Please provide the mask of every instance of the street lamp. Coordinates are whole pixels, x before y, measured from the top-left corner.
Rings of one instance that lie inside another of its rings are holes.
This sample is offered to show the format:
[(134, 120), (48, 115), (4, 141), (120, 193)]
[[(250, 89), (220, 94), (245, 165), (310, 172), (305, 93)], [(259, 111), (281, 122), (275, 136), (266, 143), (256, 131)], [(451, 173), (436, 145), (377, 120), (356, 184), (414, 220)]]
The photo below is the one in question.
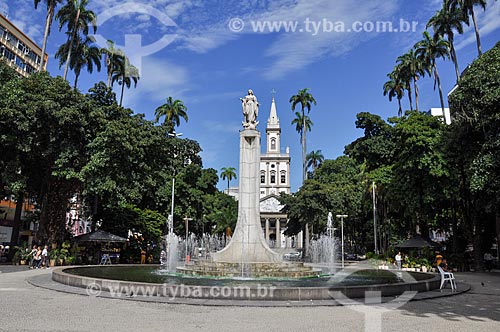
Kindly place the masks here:
[(186, 260), (185, 263), (187, 264), (189, 261), (188, 256), (189, 258), (188, 251), (188, 229), (189, 221), (193, 220), (192, 218), (188, 218), (187, 216), (183, 219), (185, 223), (186, 234), (185, 241)]
[[(168, 233), (172, 233), (173, 231), (174, 208), (174, 201), (175, 181), (175, 168), (173, 171), (172, 183), (171, 194), (171, 212), (169, 216), (169, 221), (167, 224), (168, 229)], [(170, 137), (175, 138), (184, 134), (182, 133), (176, 133), (174, 130), (172, 133), (168, 133), (167, 136)]]
[(344, 268), (344, 242), (343, 225), (343, 219), (348, 217), (348, 215), (336, 215), (336, 218), (340, 218), (341, 220), (341, 241), (342, 259), (342, 268)]

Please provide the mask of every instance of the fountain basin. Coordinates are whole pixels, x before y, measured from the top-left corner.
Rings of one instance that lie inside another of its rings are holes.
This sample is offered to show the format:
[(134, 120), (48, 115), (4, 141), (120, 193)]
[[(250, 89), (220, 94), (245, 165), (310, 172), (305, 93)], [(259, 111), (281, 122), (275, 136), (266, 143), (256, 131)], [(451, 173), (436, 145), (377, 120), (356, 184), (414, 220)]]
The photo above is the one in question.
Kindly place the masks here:
[(236, 278), (240, 277), (253, 278), (308, 278), (317, 277), (321, 275), (322, 270), (306, 266), (301, 262), (288, 262), (274, 263), (252, 262), (243, 263), (227, 262), (220, 262), (201, 260), (194, 260), (181, 267), (177, 267), (177, 271), (181, 274), (193, 276), (216, 277)]
[[(369, 292), (380, 292), (381, 296), (398, 296), (407, 291), (424, 292), (440, 288), (440, 276), (428, 273), (406, 272), (394, 272), (383, 270), (370, 270), (346, 271), (347, 277), (340, 276), (299, 279), (258, 279), (244, 280), (232, 278), (207, 278), (179, 276), (152, 272), (159, 266), (142, 266), (118, 265), (114, 266), (95, 266), (64, 268), (58, 268), (53, 271), (52, 280), (68, 285), (90, 289), (95, 288), (115, 294), (127, 294), (131, 293), (135, 296), (151, 296), (176, 298), (264, 301), (286, 301), (333, 300), (337, 291), (350, 298), (363, 298)], [(396, 277), (397, 273), (403, 274), (412, 281), (404, 281)]]

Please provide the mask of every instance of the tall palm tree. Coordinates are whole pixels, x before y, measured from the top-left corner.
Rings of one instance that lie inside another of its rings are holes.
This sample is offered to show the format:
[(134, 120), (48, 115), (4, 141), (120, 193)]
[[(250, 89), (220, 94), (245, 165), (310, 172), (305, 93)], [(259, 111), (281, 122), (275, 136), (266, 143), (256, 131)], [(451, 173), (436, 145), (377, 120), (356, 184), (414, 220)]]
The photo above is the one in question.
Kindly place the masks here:
[(441, 58), (445, 59), (450, 58), (450, 47), (449, 42), (445, 40), (440, 36), (437, 38), (432, 38), (427, 30), (423, 34), (423, 39), (415, 44), (416, 53), (418, 58), (425, 64), (425, 68), (429, 76), (434, 76), (434, 90), (436, 87), (436, 83), (438, 86), (441, 105), (443, 114), (443, 118), (445, 117), (444, 102), (440, 79), (437, 68), (436, 59)]
[(304, 124), (305, 122), (306, 130), (310, 132), (312, 128), (313, 124), (314, 123), (310, 120), (309, 116), (305, 115), (305, 119), (303, 119), (302, 114), (299, 112), (295, 112), (296, 117), (292, 120), (291, 124), (296, 126), (295, 128), (298, 133), (299, 133), (300, 137), (300, 141), (302, 142), (302, 132)]
[(462, 24), (464, 21), (464, 13), (457, 7), (450, 6), (450, 0), (444, 0), (443, 7), (428, 21), (426, 28), (433, 27), (435, 36), (435, 38), (439, 38), (439, 36), (446, 36), (450, 45), (450, 55), (455, 67), (457, 83), (460, 79), (460, 75), (458, 62), (456, 52), (454, 46), (454, 30), (460, 34), (464, 33)]
[(469, 16), (471, 16), (475, 32), (478, 52), (478, 55), (481, 56), (482, 54), (480, 36), (474, 9), (475, 6), (480, 6), (484, 10), (486, 10), (487, 0), (451, 0), (448, 6), (458, 8), (462, 11), (465, 17), (465, 22), (468, 26), (470, 24), (469, 20)]
[(59, 30), (61, 30), (64, 25), (67, 25), (67, 29), (69, 41), (69, 45), (68, 49), (70, 50), (67, 55), (66, 64), (63, 76), (66, 79), (69, 66), (71, 62), (71, 58), (73, 49), (73, 44), (78, 41), (80, 32), (87, 37), (89, 30), (89, 24), (92, 24), (94, 33), (95, 34), (97, 29), (96, 14), (92, 11), (86, 8), (89, 0), (68, 0), (67, 4), (60, 9), (55, 18), (59, 21)]
[(221, 177), (223, 180), (227, 179), (227, 188), (229, 192), (229, 189), (230, 181), (237, 178), (236, 173), (236, 169), (232, 167), (223, 167), (221, 170)]
[(119, 106), (122, 106), (124, 91), (125, 86), (129, 89), (133, 81), (135, 88), (140, 78), (138, 69), (130, 63), (127, 57), (125, 57), (123, 62), (118, 66), (114, 69), (111, 80), (111, 86), (113, 86), (114, 82), (118, 82), (119, 85), (121, 85), (121, 93)]
[(306, 140), (307, 125), (306, 123), (307, 119), (305, 115), (305, 109), (307, 109), (309, 115), (312, 106), (317, 104), (312, 94), (308, 92), (309, 88), (304, 88), (306, 89), (299, 90), (297, 94), (292, 96), (289, 101), (292, 105), (291, 106), (292, 111), (295, 111), (296, 106), (299, 104), (301, 105), (301, 112), (303, 124), (302, 127), (306, 129), (301, 131), (302, 149), (302, 160), (303, 182), (305, 181), (306, 177)]
[(158, 107), (155, 111), (156, 121), (158, 122), (161, 117), (165, 116), (163, 123), (167, 128), (168, 132), (171, 133), (175, 131), (175, 127), (178, 127), (180, 124), (180, 119), (183, 118), (187, 123), (188, 121), (187, 108), (182, 101), (177, 99), (175, 100), (170, 96), (166, 99), (166, 103)]
[(108, 48), (102, 48), (101, 51), (105, 56), (105, 64), (107, 68), (107, 87), (110, 88), (111, 86), (111, 82), (113, 73), (121, 66), (122, 66), (125, 60), (125, 53), (121, 49), (115, 48), (115, 43), (111, 40), (107, 40)]
[[(95, 65), (97, 71), (101, 71), (101, 49), (94, 45), (95, 39), (91, 37), (86, 36), (84, 40), (80, 39), (73, 46), (73, 55), (71, 58), (70, 68), (75, 72), (74, 88), (76, 89), (78, 84), (78, 79), (81, 73), (81, 69), (86, 68), (89, 73), (92, 73)], [(59, 58), (59, 66), (60, 68), (67, 58), (67, 53), (69, 49), (69, 40), (65, 44), (61, 45), (55, 55), (56, 58)]]
[(324, 157), (320, 149), (315, 151), (311, 151), (308, 155), (307, 153), (307, 168), (311, 167), (313, 175), (315, 174), (316, 169), (318, 169), (324, 161)]
[[(40, 65), (40, 69), (38, 70), (42, 71), (44, 67), (45, 61), (46, 46), (48, 37), (50, 35), (50, 31), (53, 20), (54, 15), (56, 6), (64, 0), (44, 0), (47, 6), (47, 13), (43, 40), (42, 47), (42, 53)], [(38, 6), (38, 5), (41, 1), (42, 0), (34, 0), (34, 6), (36, 10)]]
[(405, 85), (402, 81), (398, 76), (396, 70), (386, 75), (390, 78), (383, 86), (384, 92), (384, 96), (388, 95), (390, 103), (395, 96), (397, 98), (399, 107), (398, 112), (398, 116), (401, 117), (402, 115), (402, 110), (401, 99), (403, 98), (404, 94)]
[(395, 76), (400, 80), (402, 85), (403, 85), (404, 89), (408, 91), (408, 98), (411, 112), (413, 110), (412, 91), (411, 85), (412, 79), (412, 77), (407, 67), (402, 65), (403, 64), (398, 64), (393, 68), (393, 73), (395, 73)]
[[(407, 82), (407, 85), (409, 85), (413, 82), (414, 91), (415, 95), (415, 102), (416, 110), (419, 111), (419, 91), (417, 83), (418, 79), (425, 74), (422, 62), (418, 59), (415, 53), (415, 49), (410, 49), (407, 53), (397, 58), (397, 63), (399, 67), (399, 73), (403, 80)], [(411, 89), (409, 89), (409, 94), (411, 94)]]

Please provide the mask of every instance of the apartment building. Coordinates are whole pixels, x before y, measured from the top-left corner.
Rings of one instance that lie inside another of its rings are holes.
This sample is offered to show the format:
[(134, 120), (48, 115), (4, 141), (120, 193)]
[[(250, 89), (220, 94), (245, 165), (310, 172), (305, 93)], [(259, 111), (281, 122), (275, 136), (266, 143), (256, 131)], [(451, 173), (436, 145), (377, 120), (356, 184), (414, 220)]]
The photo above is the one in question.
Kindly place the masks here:
[[(40, 69), (42, 51), (40, 47), (10, 21), (0, 13), (0, 58), (3, 59), (22, 76), (26, 77)], [(46, 70), (48, 55), (45, 53), (45, 64), (43, 69)]]

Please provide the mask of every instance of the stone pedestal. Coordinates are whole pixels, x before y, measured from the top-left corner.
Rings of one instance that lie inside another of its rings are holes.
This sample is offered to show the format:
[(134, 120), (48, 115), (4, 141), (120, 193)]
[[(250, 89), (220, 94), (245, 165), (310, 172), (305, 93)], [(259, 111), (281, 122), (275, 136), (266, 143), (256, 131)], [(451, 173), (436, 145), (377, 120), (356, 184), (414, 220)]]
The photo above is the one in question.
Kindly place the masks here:
[(238, 218), (236, 227), (230, 242), (224, 249), (212, 255), (213, 261), (218, 262), (243, 263), (253, 263), (279, 262), (282, 260), (280, 254), (276, 253), (270, 249), (266, 241), (261, 227), (259, 198), (260, 194), (260, 131), (250, 129), (246, 129), (240, 132), (239, 198), (238, 205)]

